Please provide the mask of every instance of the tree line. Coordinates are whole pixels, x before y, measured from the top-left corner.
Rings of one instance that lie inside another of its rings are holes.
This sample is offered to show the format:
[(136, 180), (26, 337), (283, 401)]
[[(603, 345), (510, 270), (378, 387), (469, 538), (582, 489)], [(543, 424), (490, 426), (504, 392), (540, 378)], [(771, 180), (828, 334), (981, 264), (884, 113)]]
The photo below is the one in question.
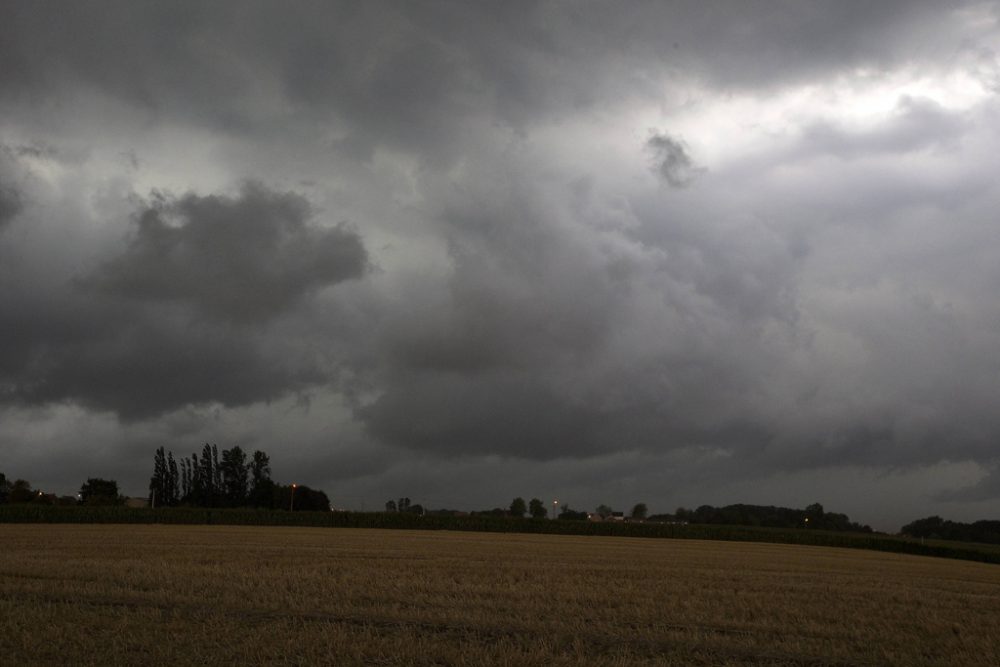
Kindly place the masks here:
[[(329, 511), (330, 504), (325, 492), (297, 484), (283, 485), (272, 481), (269, 456), (261, 450), (248, 455), (238, 446), (220, 451), (216, 445), (204, 444), (201, 453), (178, 459), (161, 447), (155, 451), (149, 487), (149, 504), (158, 507), (221, 507)], [(703, 505), (693, 510), (680, 507), (674, 513), (648, 514), (646, 503), (637, 503), (627, 516), (631, 519), (657, 523), (734, 525), (872, 533), (871, 527), (851, 521), (846, 514), (825, 511), (821, 504), (815, 503), (803, 509), (740, 504), (717, 507)], [(0, 504), (89, 505), (120, 505), (126, 502), (115, 480), (87, 478), (76, 496), (58, 495), (34, 488), (26, 479), (10, 479), (0, 471)], [(931, 516), (903, 525), (899, 533), (909, 537), (1000, 544), (1000, 521), (990, 520), (963, 523)], [(541, 499), (515, 497), (507, 508), (468, 512), (428, 509), (406, 497), (386, 501), (385, 511), (425, 515), (457, 515), (548, 518), (548, 509)], [(625, 512), (614, 512), (608, 504), (599, 505), (594, 512), (576, 511), (563, 503), (556, 518), (564, 520), (586, 520), (594, 514), (603, 519), (624, 518)]]
[(161, 446), (154, 454), (153, 471), (149, 485), (149, 502), (152, 507), (250, 507), (266, 509), (286, 509), (292, 511), (330, 511), (330, 501), (324, 492), (296, 484), (281, 485), (271, 479), (270, 457), (265, 452), (258, 450), (249, 455), (239, 446), (221, 450), (215, 445), (206, 443), (202, 448), (200, 456), (196, 453), (177, 459)]
[[(390, 512), (406, 512), (424, 515), (460, 515), (522, 518), (526, 515), (533, 519), (547, 519), (550, 513), (544, 502), (536, 497), (527, 502), (521, 497), (515, 497), (508, 507), (496, 507), (491, 509), (467, 512), (453, 509), (429, 509), (420, 504), (413, 504), (409, 498), (391, 499), (385, 503), (385, 511)], [(572, 510), (568, 504), (559, 505), (559, 512), (554, 518), (565, 520), (585, 520), (596, 518), (607, 520), (613, 518), (625, 518), (624, 513), (613, 511), (609, 505), (599, 505), (594, 513)], [(648, 511), (645, 503), (637, 503), (627, 517), (633, 520), (646, 520)]]
[(967, 523), (945, 520), (938, 516), (930, 516), (904, 525), (901, 529), (901, 533), (916, 538), (938, 539), (995, 544), (1000, 544), (1000, 521), (992, 520), (983, 520)]
[(803, 509), (742, 504), (735, 504), (722, 507), (703, 505), (693, 510), (680, 507), (672, 514), (651, 515), (650, 520), (696, 524), (741, 525), (781, 528), (802, 528), (835, 531), (873, 532), (870, 526), (852, 522), (846, 514), (830, 512), (826, 512), (821, 504), (815, 502)]
[(115, 505), (124, 504), (125, 499), (119, 492), (117, 482), (100, 478), (88, 478), (76, 496), (63, 495), (59, 496), (32, 487), (31, 483), (23, 479), (9, 480), (4, 473), (0, 473), (0, 504), (23, 504), (28, 503), (50, 505)]
[[(873, 533), (871, 526), (853, 522), (846, 514), (826, 511), (820, 503), (811, 504), (804, 509), (738, 504), (721, 507), (703, 505), (693, 510), (680, 507), (673, 513), (650, 514), (646, 503), (635, 503), (630, 512), (616, 511), (607, 504), (599, 504), (593, 512), (574, 510), (567, 504), (559, 505), (559, 512), (554, 518), (562, 520), (614, 520), (645, 521), (656, 523), (734, 525), (782, 528), (801, 528), (817, 530), (859, 532)], [(498, 507), (488, 510), (465, 512), (454, 510), (436, 510), (426, 509), (421, 505), (411, 503), (409, 498), (387, 501), (386, 512), (408, 512), (431, 515), (466, 515), (523, 518), (527, 513), (531, 518), (542, 519), (549, 517), (548, 509), (540, 499), (534, 497), (527, 504), (522, 497), (516, 497), (507, 508)]]
[(508, 508), (496, 508), (485, 510), (468, 512), (454, 509), (427, 509), (419, 504), (412, 504), (409, 498), (401, 498), (397, 501), (391, 499), (385, 503), (386, 512), (407, 512), (425, 515), (431, 515), (450, 516), (455, 515), (513, 517), (523, 518), (527, 514), (534, 519), (543, 519), (548, 517), (548, 511), (541, 499), (533, 498), (527, 503), (522, 497), (516, 497)]

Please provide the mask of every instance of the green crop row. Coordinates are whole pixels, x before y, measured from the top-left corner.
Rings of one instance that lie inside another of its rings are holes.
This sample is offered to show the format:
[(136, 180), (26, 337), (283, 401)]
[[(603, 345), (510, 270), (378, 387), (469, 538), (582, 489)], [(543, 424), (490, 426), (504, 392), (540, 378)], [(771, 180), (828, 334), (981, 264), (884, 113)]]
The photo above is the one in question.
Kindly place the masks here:
[(925, 542), (881, 534), (838, 532), (705, 524), (676, 524), (539, 520), (489, 516), (454, 516), (375, 512), (293, 512), (245, 509), (177, 508), (146, 508), (26, 505), (0, 505), (0, 523), (108, 523), (220, 525), (295, 526), (436, 530), (661, 538), (673, 538), (763, 542), (864, 549), (995, 563), (1000, 563), (1000, 549), (961, 543)]

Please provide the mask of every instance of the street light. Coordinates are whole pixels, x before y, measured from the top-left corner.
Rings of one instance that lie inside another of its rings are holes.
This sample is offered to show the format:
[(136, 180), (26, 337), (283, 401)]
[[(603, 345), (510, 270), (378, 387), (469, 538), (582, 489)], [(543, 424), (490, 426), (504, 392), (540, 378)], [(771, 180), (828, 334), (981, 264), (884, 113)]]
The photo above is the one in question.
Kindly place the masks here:
[(553, 517), (551, 518), (555, 519), (558, 518), (558, 513), (557, 513), (559, 502), (558, 500), (553, 500)]
[(294, 498), (295, 488), (296, 490), (298, 484), (294, 483), (291, 485), (290, 504), (290, 511), (294, 511)]

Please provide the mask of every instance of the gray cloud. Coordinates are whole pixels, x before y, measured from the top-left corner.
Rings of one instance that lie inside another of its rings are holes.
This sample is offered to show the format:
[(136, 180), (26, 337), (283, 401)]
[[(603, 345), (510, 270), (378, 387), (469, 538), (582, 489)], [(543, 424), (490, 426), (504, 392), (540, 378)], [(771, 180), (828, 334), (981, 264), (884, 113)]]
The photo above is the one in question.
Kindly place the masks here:
[(343, 225), (325, 229), (307, 224), (312, 214), (308, 201), (298, 194), (273, 192), (258, 183), (245, 184), (238, 197), (187, 195), (179, 199), (161, 198), (137, 215), (136, 228), (125, 252), (107, 261), (82, 283), (102, 292), (141, 301), (167, 301), (193, 305), (202, 315), (240, 322), (258, 322), (277, 315), (294, 306), (301, 298), (323, 287), (364, 275), (368, 257), (359, 235)]
[(9, 156), (9, 149), (0, 144), (0, 229), (7, 225), (22, 209), (23, 205), (21, 194), (14, 181), (14, 169)]
[(250, 340), (235, 338), (226, 332), (178, 330), (166, 322), (111, 322), (100, 338), (77, 341), (48, 353), (24, 369), (22, 378), (6, 398), (33, 405), (70, 400), (89, 408), (112, 411), (127, 420), (148, 418), (189, 405), (212, 403), (233, 406), (274, 399), (292, 390), (308, 386), (321, 378), (313, 371), (295, 371), (268, 355)]
[(308, 301), (320, 288), (363, 275), (367, 265), (366, 252), (358, 235), (342, 226), (324, 228), (307, 224), (313, 209), (301, 195), (275, 192), (259, 184), (247, 184), (237, 197), (187, 195), (179, 199), (162, 197), (136, 214), (134, 232), (124, 251), (99, 264), (83, 278), (58, 275), (59, 266), (47, 274), (41, 265), (21, 263), (0, 285), (0, 329), (6, 333), (0, 357), (0, 400), (7, 404), (28, 406), (69, 402), (100, 411), (110, 411), (127, 420), (147, 419), (188, 406), (214, 404), (237, 406), (269, 401), (331, 381), (337, 363), (321, 361), (331, 355), (314, 352), (315, 338), (331, 336), (331, 329), (317, 330)]
[(812, 156), (823, 152), (845, 158), (851, 158), (882, 154), (901, 154), (930, 149), (948, 149), (962, 136), (967, 120), (962, 118), (961, 114), (951, 113), (932, 101), (904, 96), (900, 98), (891, 117), (877, 127), (860, 131), (855, 131), (825, 123), (819, 123), (807, 128), (802, 141)]
[(12, 187), (0, 183), (0, 229), (14, 218), (20, 211), (22, 207), (21, 201), (17, 190)]
[(950, 488), (939, 492), (935, 495), (935, 499), (940, 501), (957, 503), (995, 500), (1000, 497), (1000, 464), (995, 461), (986, 465), (986, 474), (977, 482), (969, 486), (957, 488)]
[(683, 142), (664, 133), (657, 133), (650, 137), (645, 145), (654, 158), (654, 170), (660, 176), (672, 187), (679, 188), (687, 186), (697, 174), (699, 170), (694, 164)]

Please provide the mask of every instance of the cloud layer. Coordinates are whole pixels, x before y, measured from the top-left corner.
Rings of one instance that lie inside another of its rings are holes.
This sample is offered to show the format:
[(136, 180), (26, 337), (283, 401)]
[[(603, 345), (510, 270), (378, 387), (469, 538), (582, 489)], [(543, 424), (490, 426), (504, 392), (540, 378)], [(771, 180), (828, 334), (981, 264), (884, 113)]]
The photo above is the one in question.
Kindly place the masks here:
[(740, 2), (702, 7), (368, 3), (64, 4), (7, 3), (0, 15), (0, 411), (0, 451), (6, 474), (73, 485), (79, 467), (48, 464), (38, 452), (92, 459), (142, 483), (147, 453), (160, 444), (183, 451), (206, 439), (263, 446), (294, 475), (372, 506), (381, 496), (418, 495), (459, 479), (437, 504), (498, 504), (509, 494), (565, 495), (573, 505), (645, 501), (655, 507), (706, 502), (822, 502), (866, 522), (895, 521), (934, 511), (972, 514), (997, 510), (1000, 243), (996, 232), (998, 129), (998, 11), (991, 3), (834, 3), (767, 8)]

